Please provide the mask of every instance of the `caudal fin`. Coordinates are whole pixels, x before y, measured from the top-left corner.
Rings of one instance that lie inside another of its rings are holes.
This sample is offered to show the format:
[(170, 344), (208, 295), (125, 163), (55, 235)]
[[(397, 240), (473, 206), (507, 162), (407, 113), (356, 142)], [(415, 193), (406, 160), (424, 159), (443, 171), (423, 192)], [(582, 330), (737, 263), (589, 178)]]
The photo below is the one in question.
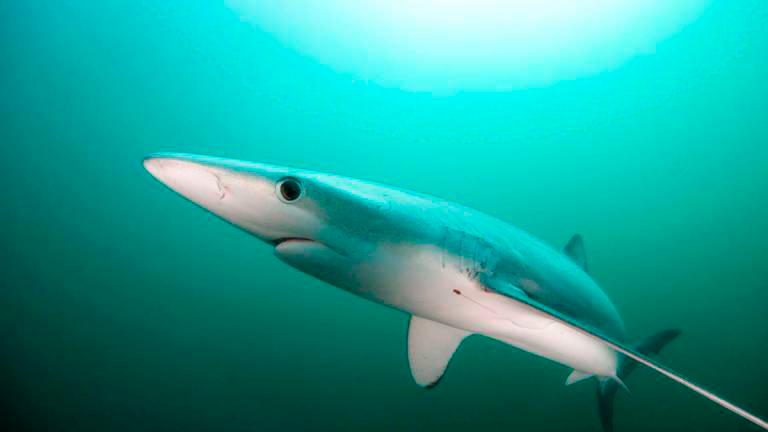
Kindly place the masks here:
[[(605, 432), (611, 432), (613, 429), (613, 403), (615, 394), (620, 387), (620, 383), (637, 367), (638, 363), (630, 358), (623, 355), (617, 369), (617, 379), (602, 379), (598, 380), (597, 392), (598, 410), (602, 427)], [(635, 349), (634, 350), (646, 356), (658, 354), (663, 347), (680, 335), (680, 331), (676, 329), (671, 329), (662, 331), (639, 341), (631, 347)]]
[[(657, 362), (649, 356), (638, 351), (637, 347), (628, 345), (614, 339), (588, 324), (583, 323), (544, 304), (527, 296), (522, 290), (502, 279), (496, 279), (489, 276), (481, 275), (480, 280), (488, 289), (511, 298), (538, 310), (549, 316), (598, 339), (617, 352), (649, 368), (682, 385), (724, 408), (738, 415), (760, 427), (768, 431), (768, 422), (738, 406), (696, 384)], [(659, 349), (677, 334), (669, 332), (666, 336), (658, 335), (638, 344), (644, 346), (647, 350)], [(612, 405), (606, 405), (606, 412), (612, 411)], [(608, 389), (603, 393), (608, 393)]]

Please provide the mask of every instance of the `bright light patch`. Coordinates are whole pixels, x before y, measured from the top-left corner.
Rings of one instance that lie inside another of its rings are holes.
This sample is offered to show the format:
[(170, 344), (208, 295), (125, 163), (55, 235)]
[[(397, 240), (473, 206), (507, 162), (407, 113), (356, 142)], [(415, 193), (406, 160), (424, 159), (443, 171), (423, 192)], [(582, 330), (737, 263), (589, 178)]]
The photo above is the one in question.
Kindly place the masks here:
[(617, 66), (635, 55), (654, 52), (657, 43), (680, 29), (699, 15), (710, 0), (361, 0), (289, 0), (283, 1), (227, 0), (243, 17), (296, 49), (339, 71), (384, 85), (422, 91), (501, 90), (547, 85), (558, 81), (588, 76)]

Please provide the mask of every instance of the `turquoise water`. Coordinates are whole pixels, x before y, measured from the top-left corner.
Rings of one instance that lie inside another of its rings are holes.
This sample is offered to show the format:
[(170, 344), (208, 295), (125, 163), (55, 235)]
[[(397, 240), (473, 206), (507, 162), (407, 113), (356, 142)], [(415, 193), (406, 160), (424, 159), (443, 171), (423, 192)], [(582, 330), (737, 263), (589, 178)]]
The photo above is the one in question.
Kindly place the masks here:
[[(3, 190), (0, 307), (0, 417), (17, 430), (480, 430), (599, 431), (592, 382), (565, 387), (566, 368), (481, 337), (471, 338), (461, 347), (439, 387), (427, 392), (412, 383), (405, 352), (406, 317), (305, 277), (274, 259), (271, 249), (161, 187), (141, 168), (141, 157), (153, 151), (184, 151), (303, 167), (378, 181), (447, 198), (502, 218), (553, 244), (563, 245), (574, 231), (584, 235), (592, 273), (622, 313), (630, 334), (639, 337), (672, 326), (685, 332), (662, 355), (666, 364), (764, 417), (768, 417), (768, 247), (768, 3), (760, 0), (715, 1), (694, 21), (649, 52), (599, 74), (540, 87), (500, 92), (409, 92), (334, 70), (255, 27), (221, 2), (117, 1), (111, 2), (24, 2), (0, 5), (0, 155)], [(627, 382), (633, 394), (618, 394), (615, 430), (753, 430), (749, 424), (648, 370), (638, 370)]]

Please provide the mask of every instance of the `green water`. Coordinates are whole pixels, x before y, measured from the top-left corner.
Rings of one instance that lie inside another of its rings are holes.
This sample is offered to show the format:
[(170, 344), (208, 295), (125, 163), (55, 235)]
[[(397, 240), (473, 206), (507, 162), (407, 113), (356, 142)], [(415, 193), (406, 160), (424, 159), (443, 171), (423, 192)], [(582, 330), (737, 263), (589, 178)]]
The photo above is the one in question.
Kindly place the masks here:
[[(406, 92), (333, 71), (244, 22), (221, 2), (5, 2), (0, 7), (0, 178), (2, 182), (0, 302), (0, 419), (15, 430), (161, 431), (176, 430), (400, 430), (599, 431), (592, 382), (564, 388), (567, 368), (480, 337), (469, 339), (457, 353), (442, 384), (428, 392), (412, 383), (405, 353), (406, 317), (318, 282), (277, 262), (269, 248), (174, 195), (143, 171), (140, 158), (153, 151), (184, 151), (303, 167), (383, 182), (444, 197), (497, 216), (560, 246), (576, 231), (584, 235), (592, 273), (621, 311), (631, 335), (639, 337), (667, 327), (680, 327), (685, 333), (663, 353), (666, 364), (764, 417), (768, 415), (768, 96), (768, 3), (761, 0), (714, 1), (696, 21), (658, 45), (656, 51), (594, 76), (540, 88), (503, 92), (436, 94)], [(754, 430), (748, 423), (646, 369), (627, 380), (633, 394), (619, 393), (615, 417), (616, 431)]]

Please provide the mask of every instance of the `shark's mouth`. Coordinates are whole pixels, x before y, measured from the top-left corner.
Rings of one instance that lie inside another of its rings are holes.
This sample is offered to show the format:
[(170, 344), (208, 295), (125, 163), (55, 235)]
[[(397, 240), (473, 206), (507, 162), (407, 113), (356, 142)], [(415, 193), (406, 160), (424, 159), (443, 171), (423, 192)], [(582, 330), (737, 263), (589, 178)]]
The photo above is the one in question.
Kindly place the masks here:
[(302, 242), (315, 243), (315, 241), (311, 239), (307, 238), (299, 237), (281, 237), (283, 238), (278, 238), (271, 241), (272, 244), (276, 247), (286, 244), (290, 242)]
[(279, 255), (288, 251), (294, 251), (302, 250), (306, 251), (311, 250), (317, 251), (321, 250), (329, 251), (340, 257), (348, 258), (349, 254), (345, 251), (337, 247), (331, 246), (320, 241), (304, 237), (282, 237), (271, 240), (271, 244), (273, 244), (276, 253)]

